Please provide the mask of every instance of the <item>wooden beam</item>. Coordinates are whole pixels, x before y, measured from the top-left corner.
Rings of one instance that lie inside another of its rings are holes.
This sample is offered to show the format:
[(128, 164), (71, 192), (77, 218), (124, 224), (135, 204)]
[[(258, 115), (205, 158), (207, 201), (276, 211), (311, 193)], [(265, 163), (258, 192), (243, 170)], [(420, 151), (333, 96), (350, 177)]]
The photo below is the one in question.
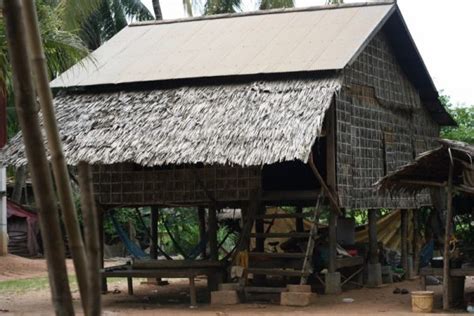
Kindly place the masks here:
[(449, 169), (447, 191), (447, 210), (445, 228), (444, 244), (443, 259), (443, 309), (447, 311), (450, 307), (450, 303), (449, 301), (450, 295), (450, 282), (451, 284), (450, 265), (449, 245), (452, 229), (452, 224), (453, 210), (452, 206), (453, 194), (453, 164), (450, 162)]
[(446, 182), (425, 181), (417, 180), (405, 180), (401, 179), (403, 180), (399, 180), (399, 183), (413, 185), (417, 185), (429, 187), (444, 187), (446, 186)]
[(320, 192), (316, 190), (304, 190), (302, 191), (263, 191), (261, 200), (267, 204), (268, 206), (268, 202), (293, 201), (295, 202), (300, 201), (317, 201)]
[(332, 209), (337, 215), (342, 215), (342, 213), (340, 209), (339, 204), (337, 200), (325, 182), (316, 166), (315, 166), (312, 153), (311, 153), (309, 158), (308, 163), (311, 169), (318, 180), (324, 192), (328, 198)]
[(377, 210), (375, 209), (372, 209), (368, 210), (368, 222), (369, 230), (368, 228), (369, 242), (369, 260), (370, 264), (375, 264), (379, 263), (378, 252), (377, 226)]

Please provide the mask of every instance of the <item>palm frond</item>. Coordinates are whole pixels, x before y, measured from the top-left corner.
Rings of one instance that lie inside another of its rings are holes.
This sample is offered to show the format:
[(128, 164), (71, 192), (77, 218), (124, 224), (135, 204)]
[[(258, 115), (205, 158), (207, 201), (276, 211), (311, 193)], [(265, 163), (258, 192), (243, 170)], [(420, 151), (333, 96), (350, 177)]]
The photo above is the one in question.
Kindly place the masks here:
[(295, 7), (294, 0), (261, 0), (259, 7), (259, 10), (275, 9), (280, 8), (291, 8)]
[(209, 15), (227, 13), (234, 13), (240, 11), (241, 4), (241, 0), (208, 0), (205, 5), (204, 12), (205, 15)]

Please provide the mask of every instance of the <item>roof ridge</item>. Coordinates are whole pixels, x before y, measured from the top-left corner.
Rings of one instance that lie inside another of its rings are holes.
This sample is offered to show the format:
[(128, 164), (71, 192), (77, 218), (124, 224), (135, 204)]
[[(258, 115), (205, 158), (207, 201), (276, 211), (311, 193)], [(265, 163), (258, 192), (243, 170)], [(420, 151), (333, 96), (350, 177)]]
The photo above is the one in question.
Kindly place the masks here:
[(263, 10), (259, 10), (234, 13), (229, 13), (191, 17), (156, 21), (158, 20), (134, 22), (129, 25), (130, 27), (154, 25), (190, 22), (205, 20), (210, 20), (241, 17), (248, 16), (265, 15), (298, 12), (329, 10), (359, 7), (377, 6), (386, 5), (396, 5), (397, 1), (395, 0), (379, 0), (375, 2), (362, 2), (352, 3), (336, 4), (312, 6), (308, 7), (290, 8)]

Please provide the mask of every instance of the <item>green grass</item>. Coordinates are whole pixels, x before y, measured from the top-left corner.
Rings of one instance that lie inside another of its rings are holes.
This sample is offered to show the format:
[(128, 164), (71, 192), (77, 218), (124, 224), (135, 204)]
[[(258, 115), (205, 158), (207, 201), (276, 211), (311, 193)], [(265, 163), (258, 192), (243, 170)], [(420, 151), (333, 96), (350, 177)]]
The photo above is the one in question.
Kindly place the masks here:
[[(33, 278), (15, 280), (1, 281), (0, 284), (0, 294), (14, 294), (49, 289), (49, 282), (47, 277), (37, 277)], [(78, 290), (77, 281), (74, 275), (68, 276), (70, 286), (72, 291)], [(109, 284), (119, 282), (125, 280), (122, 278), (109, 278), (108, 281)]]

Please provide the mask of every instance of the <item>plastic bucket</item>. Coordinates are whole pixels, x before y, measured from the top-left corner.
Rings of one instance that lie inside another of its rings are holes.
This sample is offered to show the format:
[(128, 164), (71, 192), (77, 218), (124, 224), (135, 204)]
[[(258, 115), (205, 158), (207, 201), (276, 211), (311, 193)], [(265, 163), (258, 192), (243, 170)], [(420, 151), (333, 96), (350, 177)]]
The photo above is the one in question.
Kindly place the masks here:
[(433, 298), (434, 292), (432, 291), (414, 291), (411, 293), (412, 301), (412, 310), (413, 312), (422, 313), (431, 313), (433, 309)]

